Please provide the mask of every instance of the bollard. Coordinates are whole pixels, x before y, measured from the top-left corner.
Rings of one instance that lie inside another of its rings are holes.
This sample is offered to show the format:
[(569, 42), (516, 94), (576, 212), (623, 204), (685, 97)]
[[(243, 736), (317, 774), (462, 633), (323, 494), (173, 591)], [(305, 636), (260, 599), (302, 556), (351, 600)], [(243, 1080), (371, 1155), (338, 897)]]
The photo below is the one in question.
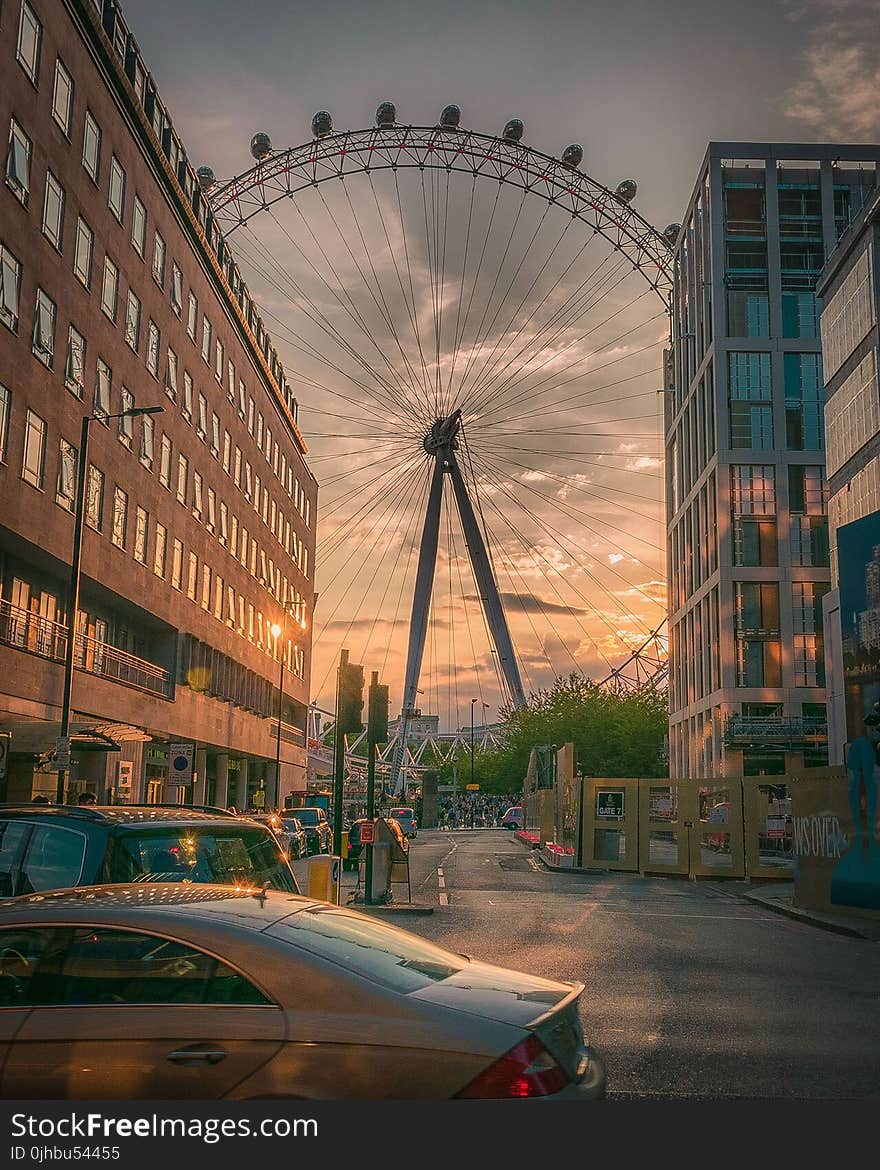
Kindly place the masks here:
[(309, 859), (308, 868), (308, 896), (314, 899), (339, 905), (340, 858), (330, 855), (314, 855)]

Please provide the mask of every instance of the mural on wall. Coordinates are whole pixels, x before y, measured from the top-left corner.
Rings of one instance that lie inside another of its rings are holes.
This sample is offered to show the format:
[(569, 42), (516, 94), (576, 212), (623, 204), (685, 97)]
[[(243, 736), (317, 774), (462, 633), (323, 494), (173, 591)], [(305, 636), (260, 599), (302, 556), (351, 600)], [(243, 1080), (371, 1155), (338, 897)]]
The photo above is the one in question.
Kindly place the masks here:
[(880, 910), (880, 843), (878, 839), (877, 805), (880, 740), (880, 511), (841, 527), (837, 532), (841, 622), (847, 719), (846, 779), (851, 824), (846, 846), (836, 864), (831, 878), (830, 903)]

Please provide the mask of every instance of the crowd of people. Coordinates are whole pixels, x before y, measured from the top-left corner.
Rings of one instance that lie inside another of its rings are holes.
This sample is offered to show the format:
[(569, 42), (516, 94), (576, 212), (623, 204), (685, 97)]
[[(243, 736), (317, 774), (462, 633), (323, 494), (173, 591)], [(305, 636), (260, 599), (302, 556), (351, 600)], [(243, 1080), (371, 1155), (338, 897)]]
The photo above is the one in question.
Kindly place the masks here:
[(520, 794), (500, 795), (469, 793), (464, 795), (460, 794), (438, 796), (437, 807), (438, 827), (442, 829), (471, 828), (484, 828), (497, 826), (507, 809), (520, 803)]

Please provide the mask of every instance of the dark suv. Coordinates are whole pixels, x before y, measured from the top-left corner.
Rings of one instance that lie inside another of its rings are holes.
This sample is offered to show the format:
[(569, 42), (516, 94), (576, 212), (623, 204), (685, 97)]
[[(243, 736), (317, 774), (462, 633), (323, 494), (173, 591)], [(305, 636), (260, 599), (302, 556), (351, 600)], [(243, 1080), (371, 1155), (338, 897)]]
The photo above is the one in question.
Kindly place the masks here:
[(308, 854), (325, 853), (329, 855), (332, 851), (333, 838), (332, 829), (324, 809), (317, 807), (301, 807), (291, 811), (299, 821), (307, 837)]
[(128, 806), (41, 807), (28, 804), (0, 806), (0, 898), (74, 886), (128, 882), (183, 882), (265, 887), (300, 893), (295, 876), (270, 830), (261, 824), (186, 807)]

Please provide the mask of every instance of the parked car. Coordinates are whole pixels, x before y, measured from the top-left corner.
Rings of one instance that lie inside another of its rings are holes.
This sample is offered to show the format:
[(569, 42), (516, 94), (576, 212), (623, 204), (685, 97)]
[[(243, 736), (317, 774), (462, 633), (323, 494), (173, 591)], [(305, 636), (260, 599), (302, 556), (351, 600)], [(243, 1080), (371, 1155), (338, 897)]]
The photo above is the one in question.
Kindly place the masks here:
[(352, 822), (348, 830), (348, 841), (346, 850), (342, 860), (343, 870), (351, 870), (356, 868), (363, 850), (360, 835), (360, 828), (366, 822), (366, 818), (359, 818)]
[(302, 826), (306, 834), (309, 854), (324, 853), (329, 854), (332, 850), (332, 829), (325, 810), (317, 807), (304, 807), (296, 810), (296, 818)]
[(44, 806), (0, 804), (0, 898), (74, 886), (126, 881), (203, 883), (260, 886), (299, 893), (295, 876), (270, 829), (254, 821), (207, 813), (182, 806), (172, 809), (153, 806)]
[(296, 860), (307, 855), (308, 850), (306, 834), (300, 823), (294, 817), (286, 817), (278, 813), (267, 813), (263, 814), (248, 814), (246, 819), (256, 821), (266, 825), (273, 833), (278, 840), (288, 860)]
[(500, 821), (500, 825), (506, 829), (515, 830), (522, 830), (523, 822), (522, 806), (512, 806), (505, 811)]
[(305, 830), (298, 818), (281, 812), (280, 817), (285, 832), (290, 840), (291, 846), (290, 858), (294, 860), (306, 857), (308, 853), (308, 838)]
[(414, 811), (411, 807), (391, 807), (388, 814), (392, 818), (398, 821), (403, 831), (408, 838), (415, 838), (417, 835), (417, 822)]
[(303, 1099), (594, 1098), (604, 1096), (604, 1063), (585, 1042), (577, 1010), (584, 984), (550, 980), (470, 960), (371, 916), (281, 891), (137, 883), (70, 890), (0, 901), (0, 1008), (16, 1009), (16, 1026), (6, 1030), (0, 1097), (22, 1100), (172, 1099)]

